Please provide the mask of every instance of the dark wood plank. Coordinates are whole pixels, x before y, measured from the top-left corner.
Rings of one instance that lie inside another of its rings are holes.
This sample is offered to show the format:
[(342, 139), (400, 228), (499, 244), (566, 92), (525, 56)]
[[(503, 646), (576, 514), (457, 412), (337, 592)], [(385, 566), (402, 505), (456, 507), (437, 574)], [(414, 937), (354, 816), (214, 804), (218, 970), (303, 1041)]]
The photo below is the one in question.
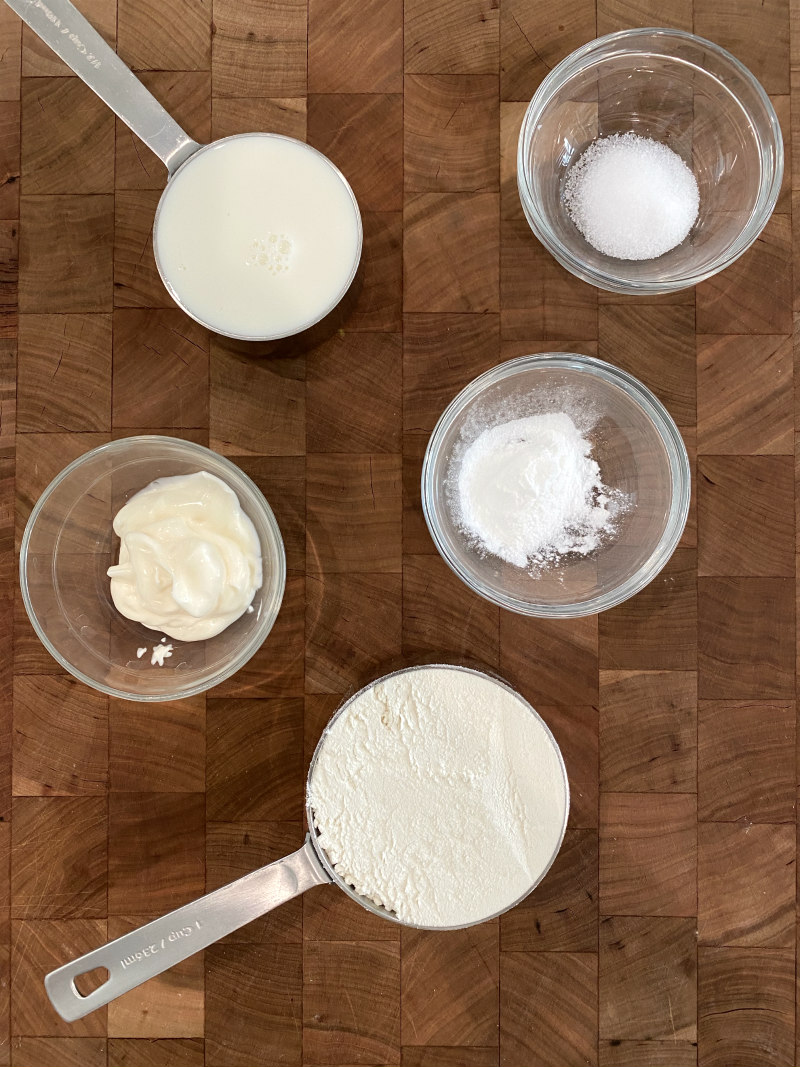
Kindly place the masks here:
[(296, 944), (231, 945), (218, 944), (205, 951), (206, 1027), (205, 1063), (211, 1067), (267, 1067), (277, 1061), (287, 1064), (301, 1064), (301, 1011), (303, 968), (301, 946)]
[(698, 448), (702, 453), (714, 455), (727, 454), (755, 455), (768, 454), (793, 454), (793, 396), (788, 384), (792, 376), (792, 346), (790, 338), (778, 336), (717, 336), (697, 337)]
[(697, 666), (697, 622), (698, 602), (696, 568), (696, 551), (689, 549), (678, 549), (660, 575), (635, 597), (599, 616), (599, 666), (606, 669), (653, 670), (695, 670)]
[[(112, 699), (109, 704), (109, 787), (116, 792), (203, 792), (206, 785), (206, 703), (204, 695), (184, 700), (147, 705), (137, 702)], [(154, 735), (159, 738), (154, 752), (152, 741)]]
[(205, 873), (203, 824), (206, 798), (200, 794), (121, 793), (111, 792), (109, 799), (109, 849), (108, 866), (109, 916), (122, 916), (167, 911), (186, 903), (203, 892)]
[(16, 919), (48, 919), (105, 918), (108, 912), (107, 893), (108, 858), (107, 854), (108, 830), (105, 797), (17, 797), (13, 803), (12, 814), (15, 837), (11, 871), (11, 916)]
[(789, 55), (788, 14), (789, 6), (786, 0), (768, 0), (757, 14), (746, 5), (730, 1), (720, 4), (707, 0), (694, 0), (694, 29), (696, 33), (714, 40), (724, 47), (734, 52), (762, 83), (769, 93), (784, 93), (788, 91)]
[(557, 263), (538, 242), (532, 241), (529, 226), (524, 220), (510, 219), (501, 222), (500, 232), (501, 252), (500, 278), (501, 296), (501, 333), (503, 340), (527, 340), (531, 338), (545, 338), (558, 341), (583, 337), (596, 340), (598, 336), (598, 305), (597, 292), (577, 279)]
[(22, 676), (16, 679), (14, 686), (15, 713), (13, 751), (13, 792), (19, 796), (105, 794), (108, 777), (108, 699), (95, 691), (89, 692), (72, 678), (62, 674), (53, 676)]
[(600, 826), (600, 911), (606, 915), (636, 915), (689, 916), (697, 914), (696, 878), (697, 874), (697, 845), (696, 798), (694, 794), (679, 793), (669, 794), (601, 793)]
[[(114, 189), (114, 116), (98, 97), (78, 78), (24, 78), (21, 102), (21, 177), (27, 194), (71, 194), (112, 193)], [(76, 110), (81, 116), (80, 124), (73, 121)], [(87, 142), (92, 144), (92, 151), (86, 152)]]
[(529, 100), (540, 83), (549, 71), (571, 52), (596, 34), (596, 5), (590, 0), (572, 0), (552, 8), (548, 5), (528, 5), (522, 0), (513, 0), (501, 6), (501, 95), (504, 100)]
[(791, 225), (789, 217), (775, 214), (751, 249), (730, 267), (697, 287), (697, 331), (704, 334), (756, 334), (789, 333), (792, 327), (791, 314)]
[(606, 305), (599, 312), (599, 356), (621, 367), (638, 378), (653, 391), (665, 405), (679, 426), (693, 426), (696, 420), (695, 328), (695, 312), (692, 308), (638, 305)]
[(695, 673), (688, 671), (602, 671), (600, 675), (600, 781), (603, 789), (612, 792), (694, 792), (697, 787), (697, 691)]
[(697, 971), (696, 926), (694, 918), (662, 918), (631, 915), (602, 918), (599, 926), (600, 948), (600, 999), (599, 1030), (601, 1038), (616, 1041), (636, 1039), (682, 1041), (697, 1040)]
[(219, 97), (250, 98), (304, 96), (306, 89), (306, 65), (307, 4), (299, 0), (288, 0), (264, 10), (255, 0), (243, 3), (232, 0), (218, 0), (213, 11), (213, 43), (211, 57), (214, 95)]
[(46, 996), (43, 980), (45, 974), (67, 961), (102, 945), (107, 939), (107, 923), (105, 919), (20, 920), (12, 924), (11, 965), (14, 980), (11, 986), (11, 1032), (13, 1036), (72, 1037), (103, 1037), (107, 1031), (107, 1009), (103, 1008), (73, 1023), (66, 1023), (55, 1012)]
[(340, 93), (401, 92), (403, 63), (403, 9), (399, 0), (342, 0), (333, 6), (324, 0), (309, 0), (308, 67), (309, 93)]
[(698, 852), (698, 932), (700, 944), (777, 947), (792, 947), (795, 939), (795, 922), (796, 844), (794, 826), (701, 823), (699, 827)]
[[(698, 465), (698, 504), (704, 526), (698, 561), (698, 574), (703, 575), (793, 576), (795, 567), (794, 492), (794, 463), (790, 456), (702, 456)], [(746, 486), (746, 496), (740, 492)]]
[(715, 699), (768, 698), (793, 698), (795, 690), (795, 653), (793, 640), (795, 609), (793, 582), (788, 579), (776, 578), (733, 577), (731, 578), (699, 578), (698, 647), (698, 692), (701, 698)]
[(361, 572), (374, 573), (400, 573), (402, 566), (400, 485), (401, 481), (401, 460), (400, 455), (374, 454), (309, 454), (306, 465), (306, 498), (307, 560), (309, 573), (333, 574)]
[(572, 1067), (596, 1061), (597, 1053), (597, 954), (560, 952), (544, 953), (508, 952), (501, 955), (501, 1013), (500, 1064), (509, 1067), (520, 1063), (542, 1062)]
[(20, 205), (20, 253), (19, 304), (21, 312), (106, 312), (112, 309), (112, 260), (114, 225), (114, 197), (110, 195), (87, 196), (76, 194), (29, 196), (23, 194)]
[(498, 82), (494, 75), (426, 75), (408, 75), (405, 80), (403, 122), (405, 135), (404, 150), (405, 192), (471, 192), (494, 191), (498, 190), (499, 120)]
[(211, 3), (207, 0), (196, 3), (189, 0), (181, 0), (168, 14), (158, 3), (140, 3), (133, 0), (118, 0), (117, 41), (119, 52), (124, 61), (135, 69), (170, 70), (208, 70), (210, 65), (211, 25)]
[[(497, 232), (499, 197), (494, 193), (477, 193), (466, 195), (447, 193), (421, 193), (407, 198), (404, 219), (404, 310), (411, 312), (495, 312), (499, 305), (498, 237)], [(459, 256), (454, 258), (451, 251), (454, 242), (459, 249)]]
[(703, 1067), (726, 1067), (734, 1059), (752, 1064), (790, 1065), (794, 1062), (793, 1021), (795, 997), (794, 951), (790, 949), (718, 948), (699, 948), (698, 953), (698, 1063)]
[(11, 1051), (14, 1067), (50, 1067), (57, 1062), (60, 1067), (106, 1067), (108, 1042), (103, 1038), (68, 1038), (17, 1037), (12, 1040)]
[[(317, 349), (307, 371), (307, 448), (309, 453), (399, 453), (401, 424), (399, 398), (403, 369), (401, 338), (399, 334), (348, 331), (335, 334)], [(343, 457), (340, 461), (345, 469), (351, 461)], [(383, 215), (372, 218), (384, 219)]]
[[(206, 815), (210, 820), (223, 821), (239, 819), (300, 819), (302, 814), (303, 765), (302, 760), (302, 725), (303, 703), (300, 697), (254, 701), (239, 699), (209, 699), (207, 713), (207, 750)], [(258, 736), (253, 736), (253, 721), (259, 721)]]
[(499, 929), (497, 922), (483, 924), (473, 929), (437, 934), (424, 931), (404, 930), (401, 941), (402, 953), (401, 981), (402, 985), (402, 1037), (404, 1046), (418, 1045), (482, 1047), (496, 1044), (499, 1025)]
[(400, 995), (401, 984), (400, 943), (392, 941), (366, 942), (362, 941), (340, 942), (306, 941), (303, 950), (303, 1053), (308, 1063), (352, 1063), (399, 1064), (401, 1041)]
[(795, 760), (796, 710), (792, 703), (736, 701), (700, 701), (698, 709), (698, 816), (703, 820), (739, 822), (794, 823), (796, 816), (795, 791)]
[(405, 69), (407, 73), (450, 74), (495, 74), (499, 61), (499, 5), (492, 0), (483, 0), (468, 7), (454, 0), (407, 0), (404, 7), (404, 39)]
[(108, 1067), (204, 1067), (204, 1041), (199, 1038), (173, 1039), (135, 1039), (113, 1038), (108, 1043)]
[(20, 432), (107, 431), (111, 429), (112, 341), (112, 317), (107, 314), (24, 315), (20, 327), (17, 390), (17, 424)]

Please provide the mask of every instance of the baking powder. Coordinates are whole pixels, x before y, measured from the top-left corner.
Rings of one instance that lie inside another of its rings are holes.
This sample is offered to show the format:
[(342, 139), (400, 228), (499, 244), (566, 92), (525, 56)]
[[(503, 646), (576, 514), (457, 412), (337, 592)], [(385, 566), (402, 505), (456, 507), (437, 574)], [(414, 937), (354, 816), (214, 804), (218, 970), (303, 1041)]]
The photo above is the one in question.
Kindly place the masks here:
[(591, 456), (592, 445), (582, 434), (570, 416), (564, 412), (539, 414), (510, 420), (483, 430), (464, 451), (455, 479), (455, 506), (457, 522), (483, 552), (490, 553), (518, 567), (538, 570), (557, 562), (567, 553), (587, 554), (598, 547), (603, 537), (613, 532), (614, 521), (624, 507), (624, 498), (603, 485), (599, 466)]

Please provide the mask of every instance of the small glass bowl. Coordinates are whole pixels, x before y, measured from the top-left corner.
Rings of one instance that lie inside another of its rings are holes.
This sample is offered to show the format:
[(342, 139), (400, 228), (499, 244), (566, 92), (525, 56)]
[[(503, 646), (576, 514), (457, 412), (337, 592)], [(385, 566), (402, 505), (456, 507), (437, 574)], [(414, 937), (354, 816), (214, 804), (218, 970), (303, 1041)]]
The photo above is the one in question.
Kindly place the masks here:
[[(274, 514), (256, 485), (233, 463), (206, 448), (188, 441), (160, 436), (136, 436), (106, 444), (71, 462), (47, 487), (33, 509), (23, 535), (20, 557), (20, 582), (26, 611), (39, 638), (59, 664), (81, 681), (110, 696), (137, 701), (168, 701), (199, 694), (233, 675), (257, 652), (272, 628), (283, 597), (286, 570), (283, 542)], [(242, 508), (254, 524), (261, 544), (264, 579), (252, 602), (252, 609), (216, 636), (206, 641), (184, 642), (167, 638), (174, 650), (162, 667), (151, 665), (151, 649), (161, 641), (162, 633), (122, 617), (112, 602), (107, 568), (118, 560), (119, 540), (112, 530), (113, 517), (128, 498), (159, 477), (191, 474), (203, 470), (218, 476), (236, 493)]]
[[(482, 597), (517, 613), (538, 617), (569, 618), (599, 613), (623, 602), (641, 590), (662, 570), (677, 546), (687, 520), (692, 478), (686, 449), (675, 423), (657, 398), (633, 376), (598, 359), (575, 354), (541, 354), (517, 358), (489, 370), (460, 392), (440, 417), (427, 446), (422, 469), (422, 505), (430, 533), (441, 556), (463, 582)], [(569, 557), (537, 576), (481, 551), (454, 519), (452, 506), (453, 484), (462, 451), (488, 426), (546, 411), (563, 411), (593, 425), (588, 435), (605, 484), (626, 494), (629, 506), (618, 521), (616, 532), (591, 555)]]
[[(783, 174), (783, 143), (776, 112), (761, 85), (740, 62), (718, 45), (688, 33), (669, 29), (641, 28), (610, 34), (587, 44), (560, 62), (540, 84), (524, 116), (518, 145), (517, 174), (521, 204), (534, 234), (564, 267), (578, 277), (602, 289), (625, 294), (660, 294), (688, 288), (718, 273), (741, 256), (759, 236), (776, 205)], [(691, 232), (679, 246), (652, 260), (629, 261), (610, 257), (594, 249), (572, 223), (562, 199), (569, 168), (595, 138), (630, 131), (666, 144), (690, 164), (699, 185), (700, 212)]]

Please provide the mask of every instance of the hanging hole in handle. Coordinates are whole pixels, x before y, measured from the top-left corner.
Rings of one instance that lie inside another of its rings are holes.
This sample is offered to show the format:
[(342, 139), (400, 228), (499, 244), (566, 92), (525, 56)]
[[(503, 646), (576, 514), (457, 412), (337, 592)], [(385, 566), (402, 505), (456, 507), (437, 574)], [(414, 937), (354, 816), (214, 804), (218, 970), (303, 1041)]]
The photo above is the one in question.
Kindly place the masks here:
[(110, 974), (107, 968), (103, 966), (97, 966), (91, 970), (82, 973), (74, 978), (73, 983), (79, 996), (83, 997), (87, 997), (105, 984), (110, 979)]

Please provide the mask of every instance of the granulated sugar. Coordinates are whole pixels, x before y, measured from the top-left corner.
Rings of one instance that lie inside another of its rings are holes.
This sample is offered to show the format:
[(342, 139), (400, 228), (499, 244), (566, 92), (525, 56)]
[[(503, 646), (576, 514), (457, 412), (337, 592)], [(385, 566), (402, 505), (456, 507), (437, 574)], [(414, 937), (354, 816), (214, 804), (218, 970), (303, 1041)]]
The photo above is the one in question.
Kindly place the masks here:
[(445, 927), (480, 921), (506, 909), (527, 892), (546, 869), (560, 842), (567, 809), (567, 791), (558, 750), (543, 724), (517, 695), (484, 675), (444, 665), (405, 671), (385, 679), (358, 695), (333, 723), (326, 734), (309, 783), (309, 798), (321, 845), (339, 875), (358, 892), (395, 913), (401, 920), (419, 925)]
[(567, 553), (588, 554), (599, 546), (603, 537), (613, 533), (615, 520), (624, 508), (624, 497), (603, 484), (599, 465), (591, 456), (592, 447), (568, 413), (536, 414), (504, 422), (482, 431), (463, 453), (455, 476), (456, 518), (462, 529), (476, 541), (480, 549), (516, 566), (539, 570), (555, 563)]
[(601, 138), (592, 143), (569, 171), (564, 190), (564, 201), (569, 215), (577, 228), (595, 249), (612, 257), (631, 260), (647, 260), (663, 255), (686, 238), (698, 214), (699, 194), (697, 182), (692, 172), (679, 155), (662, 143), (629, 132)]

